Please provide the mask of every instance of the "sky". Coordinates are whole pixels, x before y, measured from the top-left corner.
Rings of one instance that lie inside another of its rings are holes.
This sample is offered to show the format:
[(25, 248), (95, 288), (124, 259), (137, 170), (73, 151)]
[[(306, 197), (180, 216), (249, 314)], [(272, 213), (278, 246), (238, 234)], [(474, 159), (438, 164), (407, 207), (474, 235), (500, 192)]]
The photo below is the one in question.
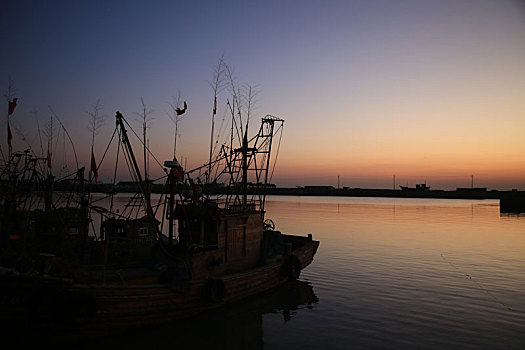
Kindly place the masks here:
[[(257, 92), (251, 120), (270, 114), (286, 120), (273, 181), (277, 186), (331, 185), (335, 186), (388, 188), (425, 183), (435, 190), (469, 186), (497, 189), (525, 188), (525, 2), (505, 0), (372, 1), (17, 1), (3, 0), (0, 13), (0, 38), (4, 46), (0, 58), (0, 87), (5, 95), (11, 80), (18, 103), (9, 123), (16, 129), (13, 148), (41, 150), (38, 129), (45, 130), (53, 113), (70, 134), (79, 163), (89, 168), (91, 140), (90, 116), (97, 102), (105, 123), (95, 138), (95, 155), (100, 159), (113, 132), (115, 112), (119, 110), (139, 133), (141, 126), (137, 120), (144, 101), (150, 114), (150, 149), (160, 161), (172, 159), (175, 125), (169, 116), (175, 101), (187, 101), (188, 109), (178, 126), (177, 156), (188, 169), (203, 164), (209, 155), (213, 92), (209, 83), (221, 56), (231, 69), (239, 86), (252, 86)], [(227, 113), (227, 89), (218, 98), (218, 121)], [(109, 164), (101, 167), (100, 180), (110, 181), (113, 173)], [(7, 132), (0, 132), (0, 146), (4, 156), (7, 151)], [(64, 141), (62, 158), (71, 160), (72, 148)], [(0, 119), (5, 129), (7, 112)], [(161, 174), (152, 164), (151, 173)]]

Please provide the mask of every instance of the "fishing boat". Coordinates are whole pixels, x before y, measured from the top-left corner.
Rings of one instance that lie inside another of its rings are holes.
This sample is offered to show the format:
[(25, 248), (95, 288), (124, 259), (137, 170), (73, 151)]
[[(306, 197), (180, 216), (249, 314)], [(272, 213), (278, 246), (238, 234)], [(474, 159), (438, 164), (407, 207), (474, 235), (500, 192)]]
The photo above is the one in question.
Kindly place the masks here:
[[(261, 118), (261, 124), (255, 136), (248, 138), (248, 125), (233, 120), (236, 114), (232, 109), (232, 131), (236, 133), (218, 150), (217, 155), (203, 166), (185, 171), (175, 156), (164, 162), (164, 191), (154, 204), (150, 188), (154, 180), (142, 176), (128, 134), (129, 124), (120, 112), (116, 112), (116, 128), (113, 134), (118, 141), (118, 150), (130, 169), (137, 191), (122, 211), (115, 210), (113, 198), (109, 207), (99, 206), (87, 189), (93, 180), (93, 175), (86, 184), (83, 168), (75, 172), (71, 182), (76, 188), (68, 187), (67, 201), (60, 205), (53, 201), (55, 194), (53, 177), (40, 176), (35, 165), (40, 160), (25, 153), (26, 161), (11, 161), (3, 168), (1, 208), (4, 214), (1, 224), (2, 249), (0, 253), (0, 317), (3, 329), (22, 327), (55, 334), (59, 332), (93, 336), (186, 318), (268, 291), (299, 277), (302, 270), (312, 262), (319, 245), (310, 234), (302, 236), (284, 234), (277, 230), (273, 221), (265, 217), (266, 192), (272, 172), (270, 157), (274, 138), (282, 129), (284, 120), (270, 115)], [(40, 188), (46, 199), (44, 205), (27, 204), (36, 187)], [(220, 184), (228, 189), (226, 196), (209, 195), (210, 189)], [(25, 196), (13, 190), (22, 187), (26, 188)], [(91, 163), (94, 174), (100, 165)], [(23, 206), (16, 200), (25, 197)], [(29, 181), (21, 181), (31, 174)], [(32, 172), (26, 167), (32, 164)]]
[(416, 184), (415, 187), (401, 186), (400, 185), (401, 190), (406, 191), (428, 191), (430, 190), (430, 186), (427, 186), (426, 183), (422, 183), (424, 184)]

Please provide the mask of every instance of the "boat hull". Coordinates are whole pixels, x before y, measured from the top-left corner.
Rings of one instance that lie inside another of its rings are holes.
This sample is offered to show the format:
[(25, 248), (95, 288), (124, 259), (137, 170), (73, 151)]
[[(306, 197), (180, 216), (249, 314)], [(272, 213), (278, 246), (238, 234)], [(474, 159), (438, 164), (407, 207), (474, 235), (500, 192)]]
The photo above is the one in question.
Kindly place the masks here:
[[(270, 290), (294, 278), (290, 273), (288, 259), (280, 259), (275, 262), (239, 273), (224, 275), (216, 278), (169, 284), (137, 284), (133, 280), (108, 283), (88, 283), (78, 284), (71, 281), (38, 277), (16, 276), (0, 276), (0, 284), (2, 292), (1, 318), (3, 323), (14, 327), (22, 321), (24, 326), (51, 332), (60, 332), (70, 335), (98, 336), (142, 326), (158, 324), (187, 318)], [(291, 254), (303, 270), (311, 263), (318, 248), (319, 242), (311, 239), (311, 237), (287, 236), (292, 246)]]

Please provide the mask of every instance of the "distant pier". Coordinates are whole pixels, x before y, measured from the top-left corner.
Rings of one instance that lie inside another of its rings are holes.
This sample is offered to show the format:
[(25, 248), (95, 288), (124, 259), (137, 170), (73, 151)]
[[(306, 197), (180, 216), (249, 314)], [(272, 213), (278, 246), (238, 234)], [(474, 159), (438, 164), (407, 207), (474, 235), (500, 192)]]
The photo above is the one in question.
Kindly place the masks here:
[(373, 189), (349, 188), (337, 189), (331, 186), (306, 186), (297, 188), (266, 188), (266, 194), (271, 195), (317, 196), (332, 196), (355, 197), (379, 197), (402, 198), (424, 198), (447, 199), (472, 199), (476, 200), (493, 199), (500, 201), (500, 211), (505, 212), (525, 212), (525, 191), (520, 191), (514, 190), (510, 191), (488, 190), (485, 188), (458, 188), (455, 190), (418, 190)]
[[(413, 189), (375, 189), (353, 188), (346, 187), (338, 189), (332, 186), (314, 186), (294, 187), (292, 188), (271, 186), (264, 189), (264, 192), (268, 195), (297, 196), (330, 196), (353, 197), (379, 197), (402, 198), (424, 198), (447, 199), (472, 199), (476, 200), (493, 199), (500, 201), (500, 211), (505, 212), (525, 212), (525, 191), (510, 190), (512, 191), (488, 190), (485, 188), (458, 188), (455, 190), (435, 190), (427, 189), (423, 190)], [(205, 193), (212, 195), (234, 193), (233, 189), (226, 186), (215, 185), (204, 188)], [(121, 182), (113, 189), (117, 192), (128, 193), (134, 193), (136, 190), (136, 184), (132, 182)], [(108, 184), (93, 185), (93, 191), (107, 193), (112, 191), (112, 185)], [(154, 193), (162, 193), (165, 189), (163, 184), (151, 184), (151, 191)], [(262, 193), (263, 189), (257, 186), (249, 186), (248, 191), (252, 194)]]

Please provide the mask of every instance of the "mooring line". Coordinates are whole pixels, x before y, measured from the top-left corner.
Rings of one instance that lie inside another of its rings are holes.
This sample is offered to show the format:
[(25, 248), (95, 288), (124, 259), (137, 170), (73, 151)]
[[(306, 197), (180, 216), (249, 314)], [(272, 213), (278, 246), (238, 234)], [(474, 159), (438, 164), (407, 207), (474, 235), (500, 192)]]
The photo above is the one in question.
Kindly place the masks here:
[(479, 282), (475, 279), (469, 274), (464, 272), (458, 267), (453, 263), (446, 258), (443, 252), (441, 252), (441, 256), (443, 260), (449, 264), (461, 273), (465, 275), (467, 279), (469, 279), (478, 285), (480, 289), (484, 291), (486, 293), (491, 297), (492, 297), (494, 301), (510, 311), (513, 311), (513, 309), (500, 300), (493, 294), (488, 290)]

